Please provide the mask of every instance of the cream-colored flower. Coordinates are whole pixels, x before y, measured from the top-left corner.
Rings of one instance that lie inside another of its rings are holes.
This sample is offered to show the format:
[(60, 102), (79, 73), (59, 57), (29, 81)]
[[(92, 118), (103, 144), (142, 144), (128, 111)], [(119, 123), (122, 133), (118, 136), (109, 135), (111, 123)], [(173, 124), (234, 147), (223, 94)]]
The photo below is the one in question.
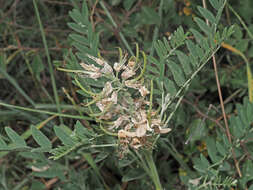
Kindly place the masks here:
[(106, 62), (106, 61), (103, 60), (88, 54), (86, 54), (87, 56), (88, 57), (94, 61), (99, 65), (104, 66)]
[(90, 74), (89, 72), (89, 78), (95, 79), (96, 81), (96, 79), (101, 77), (103, 75), (100, 73), (95, 73), (91, 72)]
[(122, 79), (126, 80), (127, 79), (135, 75), (136, 74), (135, 71), (134, 71), (131, 69), (130, 69), (127, 67), (122, 73), (121, 75)]
[(146, 135), (147, 127), (147, 123), (144, 123), (140, 125), (139, 124), (136, 130), (136, 136), (138, 137), (142, 137)]
[(116, 72), (118, 72), (123, 69), (126, 69), (126, 66), (122, 63), (115, 62), (113, 67)]
[(130, 60), (130, 62), (129, 60), (127, 65), (128, 67), (133, 69), (133, 68), (135, 65), (135, 61)]
[(148, 89), (144, 86), (141, 86), (141, 88), (139, 88), (139, 92), (140, 92), (142, 97), (145, 97), (148, 93), (149, 95), (149, 93)]
[(138, 149), (142, 146), (140, 140), (136, 137), (134, 137), (131, 142), (131, 144), (130, 144), (133, 148)]
[(112, 68), (108, 63), (104, 62), (104, 66), (101, 70), (102, 73), (107, 74), (112, 74), (113, 76), (113, 69)]
[(95, 65), (90, 64), (80, 63), (80, 64), (82, 67), (83, 68), (88, 71), (96, 72), (100, 72), (100, 68), (93, 66)]
[(171, 128), (158, 128), (160, 129), (160, 133), (163, 134), (165, 134), (171, 131)]
[(131, 80), (127, 80), (123, 83), (128, 87), (130, 88), (139, 89), (141, 86), (141, 84)]
[(113, 103), (113, 104), (117, 104), (117, 92), (113, 91), (115, 92), (112, 93), (111, 100)]
[(106, 97), (108, 97), (111, 93), (113, 89), (111, 83), (110, 82), (106, 82), (104, 89), (103, 87), (102, 94)]
[(123, 122), (124, 121), (128, 121), (129, 120), (127, 116), (123, 115), (121, 116), (117, 119), (117, 120), (112, 123), (114, 123), (112, 127), (109, 128), (111, 129), (117, 129)]

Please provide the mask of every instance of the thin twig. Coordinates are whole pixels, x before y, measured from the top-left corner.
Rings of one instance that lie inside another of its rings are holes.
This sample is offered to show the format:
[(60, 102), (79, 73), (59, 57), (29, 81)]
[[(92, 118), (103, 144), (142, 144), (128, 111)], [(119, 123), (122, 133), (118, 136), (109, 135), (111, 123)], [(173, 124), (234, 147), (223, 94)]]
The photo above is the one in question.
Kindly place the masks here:
[(200, 109), (194, 104), (186, 99), (183, 99), (182, 102), (184, 102), (192, 106), (199, 115), (205, 119), (207, 119), (213, 122), (218, 126), (225, 132), (225, 131), (224, 127), (220, 124), (218, 120), (215, 119), (200, 111)]
[[(213, 63), (213, 64), (215, 75), (217, 87), (220, 101), (220, 104), (222, 111), (223, 116), (226, 129), (226, 134), (231, 145), (232, 145), (232, 141), (230, 132), (229, 128), (226, 114), (224, 106), (223, 98), (221, 89), (218, 75), (218, 71), (216, 61), (216, 60), (214, 53), (212, 57)], [(235, 153), (233, 147), (232, 148), (232, 153), (234, 162), (238, 173), (241, 178), (242, 176), (237, 159), (236, 160)], [(202, 0), (203, 6), (205, 8), (207, 8), (205, 0)], [(209, 23), (207, 19), (206, 18), (206, 22), (209, 27)]]

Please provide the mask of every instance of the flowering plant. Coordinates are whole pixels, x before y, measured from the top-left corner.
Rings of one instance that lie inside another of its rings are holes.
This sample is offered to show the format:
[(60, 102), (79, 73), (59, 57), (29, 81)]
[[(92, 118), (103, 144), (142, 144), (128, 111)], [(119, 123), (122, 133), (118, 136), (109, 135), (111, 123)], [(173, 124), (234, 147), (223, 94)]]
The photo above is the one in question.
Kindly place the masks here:
[[(99, 124), (101, 129), (108, 134), (118, 137), (120, 146), (122, 149), (122, 153), (126, 153), (129, 146), (135, 149), (139, 149), (141, 147), (148, 147), (152, 141), (154, 135), (163, 133), (167, 133), (172, 129), (163, 127), (163, 123), (158, 110), (154, 110), (152, 105), (153, 87), (153, 80), (150, 81), (149, 90), (147, 81), (144, 77), (147, 62), (145, 53), (142, 51), (143, 61), (139, 60), (138, 45), (136, 55), (127, 60), (127, 53), (123, 57), (121, 49), (119, 49), (120, 54), (119, 62), (114, 62), (113, 67), (104, 60), (105, 59), (95, 57), (87, 54), (88, 58), (94, 61), (97, 65), (92, 64), (80, 63), (81, 67), (85, 70), (79, 72), (80, 77), (90, 78), (96, 80), (106, 79), (104, 87), (100, 93), (95, 93), (84, 88), (76, 78), (76, 81), (83, 90), (92, 97), (91, 101), (82, 105), (89, 106), (90, 110), (89, 116), (94, 117)], [(94, 109), (99, 110), (99, 113), (94, 113)]]

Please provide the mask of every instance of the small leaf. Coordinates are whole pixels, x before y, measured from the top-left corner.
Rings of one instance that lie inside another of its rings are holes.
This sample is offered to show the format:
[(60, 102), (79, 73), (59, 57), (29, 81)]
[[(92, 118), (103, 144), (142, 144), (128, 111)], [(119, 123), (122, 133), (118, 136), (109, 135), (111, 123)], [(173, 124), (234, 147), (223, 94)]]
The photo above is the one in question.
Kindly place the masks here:
[(154, 47), (156, 51), (156, 52), (160, 59), (163, 59), (164, 58), (164, 54), (162, 49), (163, 48), (159, 46), (158, 42), (156, 42), (154, 43)]
[(123, 5), (124, 9), (128, 11), (129, 9), (130, 11), (130, 9), (133, 5), (136, 0), (124, 0), (123, 3)]
[(87, 139), (89, 137), (94, 137), (95, 135), (92, 130), (90, 130), (83, 126), (80, 122), (81, 121), (77, 121), (75, 125), (75, 132), (78, 136), (82, 136), (82, 137)]
[(83, 1), (82, 8), (82, 18), (86, 18), (87, 19), (89, 15), (89, 12), (86, 1)]
[(49, 139), (39, 130), (34, 126), (32, 124), (31, 129), (32, 135), (34, 139), (42, 148), (51, 149), (52, 147), (52, 145)]
[(202, 167), (208, 169), (208, 168), (210, 165), (209, 161), (205, 158), (205, 155), (204, 157), (202, 153), (200, 156), (200, 158)]
[(5, 127), (5, 130), (8, 136), (12, 141), (15, 145), (15, 147), (19, 148), (22, 147), (26, 147), (26, 143), (24, 139), (20, 136), (12, 129), (9, 127)]
[(185, 54), (180, 51), (175, 51), (176, 54), (183, 68), (186, 75), (188, 75), (192, 73), (192, 71), (189, 59), (188, 58)]
[(0, 149), (3, 148), (8, 148), (8, 147), (4, 140), (0, 137)]
[(211, 159), (213, 163), (215, 163), (219, 161), (220, 161), (221, 158), (217, 155), (217, 152), (215, 140), (212, 138), (206, 138), (205, 142), (206, 142), (208, 153), (208, 154)]
[(177, 91), (177, 89), (174, 82), (170, 80), (166, 77), (164, 78), (164, 82), (165, 80), (164, 85), (168, 93), (172, 96), (176, 95)]
[(83, 14), (82, 16), (81, 13), (76, 9), (75, 9), (71, 11), (70, 12), (69, 14), (70, 16), (76, 23), (82, 27), (85, 27), (87, 22), (88, 22), (87, 17), (86, 18)]
[(168, 41), (164, 36), (163, 38), (163, 42), (168, 52), (172, 49), (171, 48)]
[(215, 23), (216, 21), (216, 20), (213, 14), (208, 10), (202, 7), (199, 6), (197, 7), (199, 11), (204, 18), (208, 20), (212, 23)]
[(172, 73), (173, 77), (175, 81), (178, 86), (182, 86), (183, 85), (185, 81), (185, 77), (183, 72), (180, 66), (174, 62), (170, 60), (166, 61), (169, 63), (167, 64), (170, 69), (170, 70)]
[(222, 145), (221, 143), (217, 141), (216, 144), (217, 149), (219, 153), (223, 156), (226, 156), (228, 152), (224, 146), (223, 147), (223, 143)]
[(86, 45), (90, 45), (89, 44), (87, 40), (84, 36), (77, 34), (70, 34), (69, 37), (75, 41), (79, 43), (88, 46)]
[(188, 49), (190, 53), (195, 59), (197, 61), (199, 56), (198, 52), (196, 48), (196, 44), (195, 46), (194, 44), (191, 40), (187, 40), (186, 43)]
[(214, 9), (218, 10), (220, 8), (220, 4), (218, 0), (209, 0), (210, 3)]
[(246, 109), (247, 113), (247, 117), (249, 122), (252, 123), (253, 121), (253, 103), (250, 103), (248, 100), (247, 105), (247, 111)]
[(45, 68), (41, 58), (40, 55), (37, 54), (34, 58), (32, 63), (31, 66), (32, 69), (36, 77), (38, 78), (40, 74), (44, 69)]
[(150, 24), (148, 25), (155, 24), (159, 25), (160, 21), (160, 18), (158, 14), (155, 10), (156, 9), (152, 8), (146, 6), (142, 6), (142, 11), (140, 16), (142, 20), (141, 21), (145, 24)]
[(64, 145), (66, 145), (73, 146), (74, 144), (74, 143), (70, 136), (62, 129), (60, 128), (62, 127), (54, 126), (54, 130), (57, 137), (61, 140)]
[(211, 36), (212, 32), (212, 31), (211, 27), (207, 26), (207, 24), (201, 19), (196, 17), (195, 19), (194, 19), (199, 27), (207, 36)]
[(135, 180), (143, 178), (146, 174), (143, 170), (138, 168), (133, 168), (135, 169), (131, 169), (123, 176), (122, 181), (122, 182), (126, 182)]
[(88, 29), (84, 26), (81, 26), (75, 23), (67, 23), (68, 26), (75, 31), (82, 34), (86, 34), (87, 30)]

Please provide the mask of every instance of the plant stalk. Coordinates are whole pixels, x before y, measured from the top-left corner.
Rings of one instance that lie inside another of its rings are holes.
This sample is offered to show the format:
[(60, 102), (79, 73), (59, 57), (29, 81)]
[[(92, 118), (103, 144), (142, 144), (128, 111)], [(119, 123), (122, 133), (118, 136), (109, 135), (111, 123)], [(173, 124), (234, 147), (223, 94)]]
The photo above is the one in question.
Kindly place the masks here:
[(150, 173), (148, 173), (152, 180), (155, 185), (155, 189), (158, 190), (163, 190), (157, 170), (156, 166), (153, 159), (152, 151), (148, 150), (146, 150), (143, 152), (145, 159), (146, 163), (149, 169)]

